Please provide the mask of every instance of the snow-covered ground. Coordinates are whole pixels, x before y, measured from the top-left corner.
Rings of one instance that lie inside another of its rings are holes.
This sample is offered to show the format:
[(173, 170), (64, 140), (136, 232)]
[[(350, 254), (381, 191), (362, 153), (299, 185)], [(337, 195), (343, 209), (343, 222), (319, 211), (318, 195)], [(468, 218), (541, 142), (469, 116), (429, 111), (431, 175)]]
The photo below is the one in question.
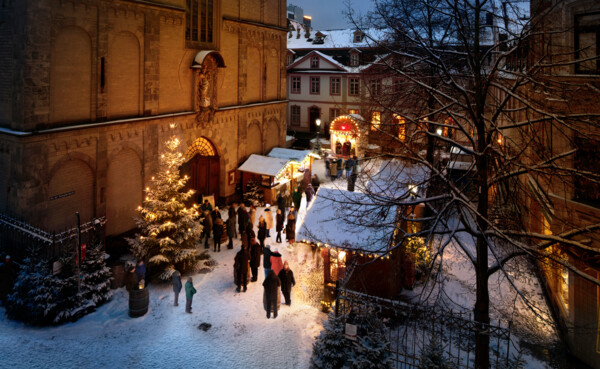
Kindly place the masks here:
[[(270, 249), (278, 248), (284, 260), (289, 260), (298, 283), (293, 289), (291, 306), (282, 305), (277, 319), (267, 319), (262, 300), (264, 272), (260, 267), (258, 282), (249, 283), (247, 293), (236, 293), (233, 281), (233, 259), (241, 244), (239, 238), (235, 240), (233, 251), (221, 246), (221, 252), (214, 253), (211, 248), (209, 252), (218, 264), (211, 273), (192, 275), (197, 294), (193, 297), (193, 314), (185, 314), (185, 292), (181, 292), (179, 307), (173, 306), (173, 294), (170, 285), (150, 285), (149, 313), (139, 318), (129, 318), (128, 313), (128, 293), (122, 288), (114, 291), (113, 299), (95, 312), (76, 322), (56, 327), (36, 328), (6, 319), (4, 308), (0, 308), (0, 368), (220, 368), (308, 368), (314, 339), (320, 332), (325, 315), (303, 298), (302, 274), (308, 264), (299, 264), (306, 256), (301, 252), (287, 250), (286, 244), (275, 244), (275, 232), (271, 230)], [(203, 322), (213, 326), (206, 332), (197, 328)], [(257, 218), (262, 212), (262, 208), (257, 211)]]

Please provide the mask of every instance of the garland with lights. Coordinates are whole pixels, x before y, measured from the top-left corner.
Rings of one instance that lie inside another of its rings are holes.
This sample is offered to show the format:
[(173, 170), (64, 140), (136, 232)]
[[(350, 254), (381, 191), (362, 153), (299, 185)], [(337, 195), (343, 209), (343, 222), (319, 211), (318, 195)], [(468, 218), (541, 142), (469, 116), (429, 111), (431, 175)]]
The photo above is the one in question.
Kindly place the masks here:
[(146, 188), (143, 205), (138, 208), (140, 215), (136, 220), (140, 232), (133, 238), (127, 239), (130, 246), (131, 251), (138, 260), (145, 260), (153, 274), (158, 274), (159, 279), (166, 280), (170, 279), (175, 269), (183, 273), (194, 270), (197, 264), (196, 255), (196, 247), (202, 231), (202, 226), (198, 220), (199, 212), (196, 203), (189, 208), (185, 205), (193, 196), (196, 191), (192, 190), (183, 191), (189, 176), (180, 177), (179, 167), (186, 161), (181, 152), (176, 151), (180, 143), (176, 137), (172, 137), (165, 143), (166, 151), (160, 157), (160, 163), (159, 172), (153, 177), (151, 186)]

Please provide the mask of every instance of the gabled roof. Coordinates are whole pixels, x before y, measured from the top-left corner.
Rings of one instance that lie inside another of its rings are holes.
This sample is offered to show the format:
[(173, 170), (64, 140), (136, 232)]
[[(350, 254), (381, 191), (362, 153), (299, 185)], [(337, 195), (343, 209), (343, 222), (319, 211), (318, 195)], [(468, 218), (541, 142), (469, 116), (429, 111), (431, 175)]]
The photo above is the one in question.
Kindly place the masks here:
[(252, 154), (238, 169), (239, 171), (252, 173), (256, 174), (267, 175), (275, 177), (287, 164), (289, 160), (273, 157), (264, 156), (262, 155)]
[[(323, 53), (316, 50), (314, 50), (303, 56), (299, 58), (287, 67), (287, 69), (292, 69), (303, 63), (304, 61), (309, 60), (312, 56), (317, 55), (320, 59), (325, 61), (332, 65), (336, 69), (342, 71), (348, 71), (346, 67), (331, 57)], [(322, 70), (326, 70), (324, 67), (323, 69), (320, 63), (319, 68), (314, 68), (315, 71)]]
[(295, 161), (300, 162), (304, 161), (307, 156), (311, 153), (311, 150), (299, 150), (276, 147), (270, 151), (268, 155), (269, 157)]

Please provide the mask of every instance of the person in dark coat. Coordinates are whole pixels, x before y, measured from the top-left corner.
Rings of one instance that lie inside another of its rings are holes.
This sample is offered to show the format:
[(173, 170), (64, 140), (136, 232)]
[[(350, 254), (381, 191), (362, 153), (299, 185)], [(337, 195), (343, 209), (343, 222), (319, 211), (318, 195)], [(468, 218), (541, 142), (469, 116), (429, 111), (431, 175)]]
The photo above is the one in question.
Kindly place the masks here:
[(246, 250), (242, 247), (235, 256), (234, 261), (234, 280), (237, 287), (235, 292), (240, 292), (243, 286), (243, 292), (246, 292), (247, 288), (248, 280), (248, 258)]
[(277, 248), (275, 248), (271, 253), (270, 261), (271, 267), (271, 268), (275, 273), (276, 277), (279, 273), (283, 268), (282, 257)]
[(192, 313), (192, 309), (191, 311), (192, 305), (193, 295), (197, 292), (193, 285), (192, 277), (188, 277), (187, 281), (185, 285), (186, 299), (186, 313)]
[(180, 292), (182, 288), (181, 276), (179, 272), (180, 271), (175, 270), (172, 276), (172, 283), (174, 294), (174, 306), (178, 306), (178, 297)]
[(249, 220), (248, 212), (247, 211), (243, 203), (242, 203), (238, 209), (237, 211), (238, 221), (239, 230), (240, 236), (245, 229)]
[(209, 199), (205, 199), (203, 203), (200, 207), (200, 209), (203, 213), (207, 211), (210, 212), (213, 210), (212, 206), (208, 200)]
[(295, 229), (296, 219), (293, 212), (291, 210), (288, 215), (286, 227), (286, 240), (292, 245), (295, 241)]
[(260, 265), (263, 247), (255, 240), (257, 239), (252, 239), (250, 243), (250, 266), (252, 275), (251, 282), (256, 282), (258, 275), (258, 269)]
[(209, 245), (208, 241), (211, 233), (213, 229), (213, 226), (212, 217), (208, 211), (204, 211), (203, 225), (203, 229), (205, 237), (204, 247), (205, 249), (209, 249)]
[(330, 160), (327, 156), (325, 159), (326, 176), (326, 177), (330, 177)]
[(279, 209), (277, 210), (276, 219), (276, 231), (277, 233), (276, 240), (277, 244), (282, 242), (281, 233), (282, 229), (283, 231), (284, 219), (284, 212), (283, 212)]
[(265, 279), (267, 278), (268, 274), (268, 273), (271, 269), (271, 262), (270, 260), (271, 256), (271, 252), (270, 247), (271, 246), (267, 245), (263, 248), (262, 254), (263, 252), (263, 265), (265, 273)]
[(346, 178), (349, 178), (351, 174), (353, 166), (353, 161), (351, 157), (350, 158), (346, 160), (345, 165)]
[(313, 198), (315, 194), (315, 191), (311, 183), (309, 183), (306, 188), (305, 191), (307, 206), (311, 201)]
[(231, 214), (226, 223), (227, 225), (227, 233), (229, 240), (229, 242), (227, 248), (229, 249), (233, 249), (233, 238), (237, 237), (235, 212), (232, 217)]
[(280, 281), (276, 274), (270, 269), (269, 273), (263, 283), (264, 291), (264, 297), (263, 299), (266, 311), (267, 311), (267, 318), (271, 318), (271, 312), (273, 312), (273, 318), (277, 318), (278, 304), (278, 299), (280, 299)]
[(125, 287), (128, 292), (129, 292), (133, 289), (137, 289), (138, 287), (138, 278), (135, 272), (135, 269), (133, 265), (130, 265), (125, 275)]
[(284, 261), (283, 269), (279, 272), (278, 276), (280, 280), (281, 284), (281, 289), (284, 296), (286, 306), (287, 305), (291, 305), (291, 299), (290, 297), (292, 286), (295, 286), (295, 281), (294, 276), (292, 271), (289, 267), (288, 261)]
[(277, 197), (277, 206), (279, 210), (283, 213), (285, 213), (286, 208), (285, 199), (281, 192), (280, 192)]
[(344, 166), (343, 160), (342, 158), (338, 158), (336, 162), (336, 168), (337, 174), (336, 178), (342, 177), (341, 176), (343, 172), (343, 164)]
[(220, 217), (215, 219), (213, 226), (214, 248), (214, 252), (220, 251), (221, 237), (222, 239), (224, 225), (222, 220)]
[(296, 209), (298, 209), (300, 208), (302, 193), (300, 192), (298, 187), (296, 187), (292, 195), (294, 205)]
[(214, 223), (217, 218), (222, 218), (221, 215), (220, 210), (219, 212), (219, 207), (215, 207), (213, 211), (212, 209), (211, 216), (213, 223)]
[(236, 218), (236, 203), (232, 203), (228, 210), (228, 216), (229, 218), (227, 223), (227, 227), (229, 227), (229, 219), (232, 219), (233, 224), (233, 228), (234, 234), (233, 238), (237, 238)]
[(266, 221), (262, 215), (259, 217), (258, 228), (258, 232), (257, 237), (260, 244), (261, 248), (263, 248), (265, 244), (265, 240), (267, 231), (267, 228)]
[(250, 240), (252, 238), (256, 238), (256, 233), (254, 232), (252, 222), (251, 224), (249, 220), (246, 227), (246, 231), (248, 236), (248, 240)]
[(143, 280), (145, 284), (145, 277), (146, 269), (143, 260), (139, 260), (135, 268), (135, 273), (137, 277), (138, 283), (142, 282)]
[(315, 192), (317, 191), (320, 185), (320, 181), (317, 175), (318, 174), (313, 174), (312, 181), (311, 179), (311, 184)]

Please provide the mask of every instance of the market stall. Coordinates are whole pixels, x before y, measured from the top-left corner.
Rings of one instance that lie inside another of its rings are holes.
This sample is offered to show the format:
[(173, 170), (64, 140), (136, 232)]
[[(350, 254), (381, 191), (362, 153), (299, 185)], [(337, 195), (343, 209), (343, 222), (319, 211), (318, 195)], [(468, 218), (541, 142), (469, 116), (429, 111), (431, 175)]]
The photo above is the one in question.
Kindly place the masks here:
[(331, 123), (329, 132), (330, 134), (331, 149), (336, 155), (347, 156), (354, 156), (363, 157), (365, 152), (365, 148), (368, 143), (368, 139), (366, 136), (367, 129), (366, 128), (364, 119), (360, 115), (354, 114), (353, 114), (336, 117)]
[(237, 169), (242, 173), (242, 188), (247, 188), (248, 183), (252, 181), (258, 182), (263, 190), (265, 203), (272, 203), (276, 198), (278, 193), (282, 192), (289, 191), (290, 187), (290, 182), (293, 176), (289, 160), (253, 154)]

